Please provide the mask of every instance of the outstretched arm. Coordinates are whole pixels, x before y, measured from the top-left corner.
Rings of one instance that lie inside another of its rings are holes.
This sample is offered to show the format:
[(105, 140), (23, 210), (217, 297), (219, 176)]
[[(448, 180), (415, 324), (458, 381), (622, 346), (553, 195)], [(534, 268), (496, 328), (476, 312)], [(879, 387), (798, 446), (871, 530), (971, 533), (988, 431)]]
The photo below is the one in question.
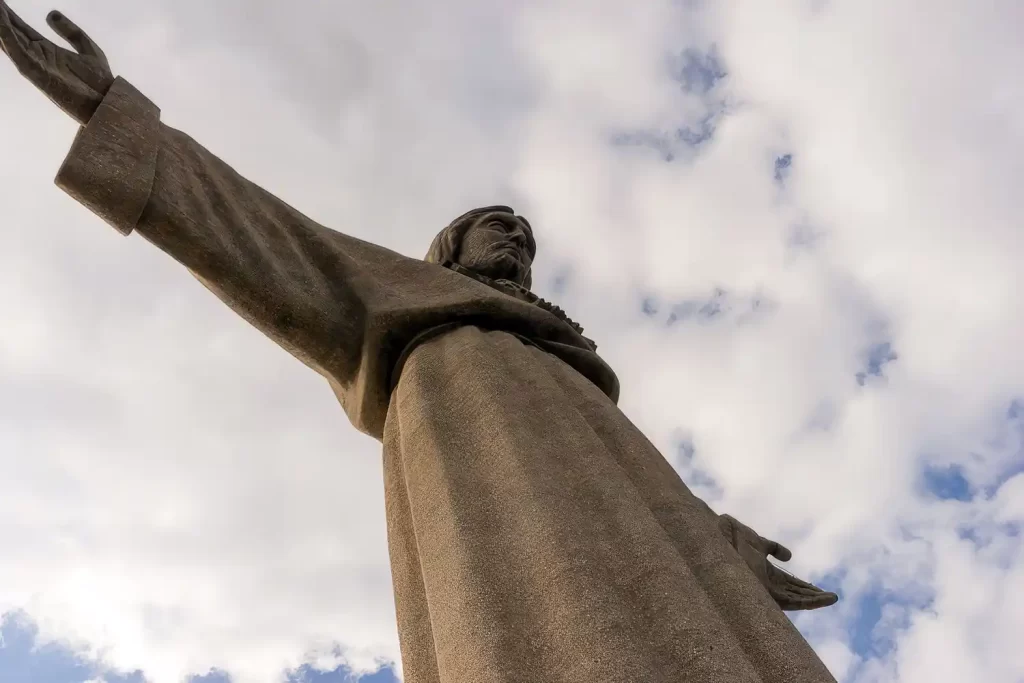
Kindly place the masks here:
[(74, 47), (74, 51), (59, 48), (23, 22), (0, 0), (0, 45), (21, 73), (83, 126), (55, 180), (61, 188), (125, 235), (136, 231), (187, 268), (230, 307), (313, 369), (343, 381), (355, 373), (362, 346), (366, 309), (380, 289), (379, 275), (406, 258), (390, 251), (326, 229), (246, 179), (185, 134), (161, 123), (158, 108), (124, 79), (114, 78), (103, 52), (85, 33), (57, 11), (48, 16), (48, 24)]
[(324, 228), (245, 178), (184, 133), (160, 123), (158, 109), (125, 80), (117, 78), (90, 120), (81, 130), (56, 178), (57, 185), (124, 234), (136, 232), (186, 267), (200, 281), (241, 316), (314, 369), (337, 375), (336, 360), (355, 362), (361, 350), (364, 314), (378, 284), (371, 265), (386, 258), (403, 258), (375, 246)]

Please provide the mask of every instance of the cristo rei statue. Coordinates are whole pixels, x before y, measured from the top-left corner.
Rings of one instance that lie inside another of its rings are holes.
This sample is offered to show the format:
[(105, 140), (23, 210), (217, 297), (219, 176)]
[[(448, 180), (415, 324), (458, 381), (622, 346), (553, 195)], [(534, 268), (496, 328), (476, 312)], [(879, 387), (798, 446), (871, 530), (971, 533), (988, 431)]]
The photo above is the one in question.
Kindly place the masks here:
[(505, 205), (475, 209), (456, 219), (435, 238), (424, 259), (410, 258), (319, 225), (238, 173), (183, 132), (162, 124), (158, 107), (122, 77), (115, 77), (98, 45), (58, 11), (49, 13), (48, 24), (75, 49), (65, 50), (46, 39), (0, 1), (0, 46), (19, 72), (81, 125), (55, 184), (126, 236), (134, 231), (182, 265), (234, 311), (329, 382), (352, 425), (382, 442), (388, 537), (404, 675), (408, 683), (815, 683), (835, 680), (783, 611), (827, 607), (838, 597), (779, 570), (767, 557), (789, 560), (791, 552), (696, 498), (661, 454), (617, 407), (618, 379), (576, 322), (529, 291), (536, 248), (531, 225)]

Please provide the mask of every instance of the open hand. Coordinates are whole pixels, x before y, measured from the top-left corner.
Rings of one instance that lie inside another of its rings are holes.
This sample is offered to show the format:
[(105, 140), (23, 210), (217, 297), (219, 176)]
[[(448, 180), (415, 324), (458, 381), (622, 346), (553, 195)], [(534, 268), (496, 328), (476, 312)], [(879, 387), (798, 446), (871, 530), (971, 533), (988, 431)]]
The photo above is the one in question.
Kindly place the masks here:
[(731, 516), (723, 514), (719, 516), (719, 527), (723, 534), (766, 588), (782, 610), (809, 610), (829, 606), (838, 602), (838, 596), (834, 593), (825, 591), (784, 571), (769, 561), (768, 556), (772, 556), (783, 562), (790, 560), (792, 556), (791, 551), (777, 542), (765, 538)]
[(53, 102), (83, 125), (90, 119), (114, 80), (106, 56), (93, 40), (76, 25), (58, 11), (48, 13), (47, 22), (52, 29), (74, 47), (74, 51), (55, 45), (22, 20), (9, 8), (4, 0), (0, 0), (0, 48), (12, 61), (20, 73), (50, 98)]

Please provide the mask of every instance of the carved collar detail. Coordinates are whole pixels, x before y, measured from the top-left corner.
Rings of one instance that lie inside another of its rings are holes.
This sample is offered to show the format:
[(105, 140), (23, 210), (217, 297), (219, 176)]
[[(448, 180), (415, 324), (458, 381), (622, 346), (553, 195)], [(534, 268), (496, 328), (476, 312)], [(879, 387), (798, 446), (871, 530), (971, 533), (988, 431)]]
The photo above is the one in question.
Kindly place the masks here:
[(575, 322), (559, 307), (538, 296), (525, 287), (507, 279), (492, 279), (474, 272), (452, 261), (445, 261), (442, 265), (449, 269), (478, 281), (494, 289), (512, 297), (539, 307), (551, 313), (567, 324), (575, 331), (596, 351), (597, 346), (595, 342), (583, 335), (583, 328)]

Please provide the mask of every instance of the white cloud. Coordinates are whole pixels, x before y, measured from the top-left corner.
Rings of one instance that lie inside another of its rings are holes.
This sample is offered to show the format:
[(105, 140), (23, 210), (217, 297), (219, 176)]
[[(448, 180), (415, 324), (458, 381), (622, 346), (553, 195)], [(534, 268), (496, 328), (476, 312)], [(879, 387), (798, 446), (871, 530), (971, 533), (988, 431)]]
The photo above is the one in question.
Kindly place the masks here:
[[(795, 547), (798, 572), (841, 575), (846, 601), (798, 620), (835, 673), (854, 681), (1020, 680), (1024, 659), (1009, 639), (1024, 629), (1024, 564), (1021, 557), (1021, 474), (997, 487), (1021, 459), (1019, 431), (1005, 419), (1011, 401), (1024, 395), (1019, 222), (1024, 165), (1022, 9), (1014, 2), (650, 2), (560, 0), (547, 3), (308, 3), (300, 12), (278, 2), (189, 2), (63, 7), (104, 45), (115, 68), (159, 102), (167, 122), (188, 131), (249, 176), (327, 225), (418, 256), (439, 227), (468, 206), (508, 201), (532, 218), (540, 243), (537, 286), (581, 322), (623, 379), (623, 408), (671, 457), (679, 434), (690, 434), (701, 469), (715, 479), (722, 497), (714, 503)], [(45, 637), (66, 639), (124, 669), (142, 668), (158, 683), (216, 666), (254, 683), (308, 659), (334, 662), (333, 641), (356, 669), (398, 655), (388, 574), (378, 446), (351, 430), (325, 384), (237, 319), (178, 267), (138, 238), (123, 239), (50, 184), (75, 130), (65, 118), (6, 66), (0, 70), (3, 140), (0, 371), (0, 532), (0, 610), (22, 606), (40, 622)], [(650, 147), (608, 144), (617, 134), (694, 127), (725, 105), (712, 138), (693, 151), (677, 143), (671, 164)], [(728, 75), (709, 92), (685, 92), (670, 78), (672, 57), (713, 44)], [(971, 503), (931, 501), (919, 488), (923, 463), (958, 464), (978, 494)], [(858, 597), (884, 588), (886, 604), (876, 631), (893, 644), (868, 662), (848, 634), (858, 619)], [(714, 320), (666, 322), (675, 303), (708, 300), (719, 287), (727, 312)], [(899, 357), (859, 387), (869, 347), (888, 340)], [(39, 24), (50, 5), (19, 0), (14, 9)], [(797, 224), (821, 236), (807, 248), (788, 247)], [(776, 157), (793, 154), (784, 187), (772, 178)], [(651, 318), (638, 310), (644, 295), (660, 303)], [(564, 291), (552, 295), (555, 273), (570, 274)]]

